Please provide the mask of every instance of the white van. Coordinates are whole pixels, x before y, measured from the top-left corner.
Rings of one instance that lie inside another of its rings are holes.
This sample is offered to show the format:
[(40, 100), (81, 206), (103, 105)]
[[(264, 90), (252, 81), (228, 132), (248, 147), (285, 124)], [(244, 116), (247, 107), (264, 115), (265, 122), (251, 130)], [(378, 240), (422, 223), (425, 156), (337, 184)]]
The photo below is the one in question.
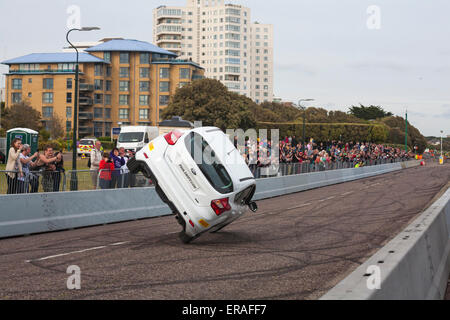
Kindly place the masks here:
[(128, 126), (124, 127), (121, 127), (121, 131), (117, 143), (117, 149), (122, 147), (127, 151), (137, 152), (141, 149), (152, 140), (159, 136), (159, 130), (157, 127), (143, 126)]

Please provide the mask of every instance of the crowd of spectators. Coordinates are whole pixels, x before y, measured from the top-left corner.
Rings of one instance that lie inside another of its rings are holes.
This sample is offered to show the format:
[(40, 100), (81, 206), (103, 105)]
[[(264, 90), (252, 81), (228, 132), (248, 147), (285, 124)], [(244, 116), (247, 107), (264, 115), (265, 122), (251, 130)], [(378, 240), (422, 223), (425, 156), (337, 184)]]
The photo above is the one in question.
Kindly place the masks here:
[[(293, 136), (289, 136), (281, 140), (277, 146), (274, 147), (278, 149), (278, 157), (272, 150), (271, 141), (266, 139), (257, 141), (247, 140), (244, 147), (240, 149), (253, 174), (258, 178), (260, 174), (260, 169), (280, 164), (281, 169), (279, 171), (283, 174), (301, 173), (306, 170), (308, 171), (326, 170), (327, 168), (350, 167), (357, 167), (409, 160), (413, 158), (414, 154), (399, 148), (391, 147), (369, 142), (347, 142), (339, 141), (315, 142), (312, 138), (307, 144), (303, 145), (302, 141)], [(235, 146), (239, 147), (235, 138)]]

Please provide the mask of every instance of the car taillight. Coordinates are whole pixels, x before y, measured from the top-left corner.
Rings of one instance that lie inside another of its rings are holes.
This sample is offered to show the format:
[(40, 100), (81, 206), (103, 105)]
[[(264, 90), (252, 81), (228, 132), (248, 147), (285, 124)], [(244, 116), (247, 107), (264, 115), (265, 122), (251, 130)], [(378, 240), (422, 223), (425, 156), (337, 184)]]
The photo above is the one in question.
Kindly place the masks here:
[(211, 201), (211, 206), (217, 216), (219, 216), (225, 212), (231, 210), (231, 207), (229, 203), (229, 199), (227, 198), (222, 198), (224, 199), (220, 199)]
[(176, 130), (171, 132), (170, 132), (164, 136), (164, 137), (169, 145), (175, 145), (178, 140), (183, 134), (182, 132)]

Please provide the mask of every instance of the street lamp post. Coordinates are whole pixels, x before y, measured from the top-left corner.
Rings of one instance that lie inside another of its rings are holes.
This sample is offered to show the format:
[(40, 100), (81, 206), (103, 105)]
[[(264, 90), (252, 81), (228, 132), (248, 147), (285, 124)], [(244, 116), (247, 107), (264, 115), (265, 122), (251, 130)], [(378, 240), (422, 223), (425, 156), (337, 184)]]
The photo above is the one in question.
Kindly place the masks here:
[(304, 111), (303, 120), (303, 132), (302, 149), (303, 154), (305, 151), (306, 135), (305, 137), (306, 123), (306, 107), (303, 107), (301, 104), (301, 102), (305, 101), (314, 101), (314, 99), (300, 99), (298, 103), (299, 108)]
[(78, 109), (78, 100), (79, 92), (78, 88), (79, 70), (79, 54), (78, 50), (69, 40), (69, 33), (75, 30), (80, 31), (87, 31), (98, 30), (101, 28), (95, 27), (84, 27), (80, 29), (74, 28), (69, 30), (66, 35), (66, 40), (74, 50), (75, 48), (76, 54), (75, 79), (75, 86), (74, 109), (73, 134), (72, 147), (72, 169), (70, 181), (70, 190), (74, 191), (78, 190), (78, 181), (76, 172), (77, 168), (76, 164), (77, 158), (77, 150), (76, 146), (77, 140), (77, 131)]
[(442, 130), (440, 131), (441, 135), (441, 156), (443, 159), (443, 131)]

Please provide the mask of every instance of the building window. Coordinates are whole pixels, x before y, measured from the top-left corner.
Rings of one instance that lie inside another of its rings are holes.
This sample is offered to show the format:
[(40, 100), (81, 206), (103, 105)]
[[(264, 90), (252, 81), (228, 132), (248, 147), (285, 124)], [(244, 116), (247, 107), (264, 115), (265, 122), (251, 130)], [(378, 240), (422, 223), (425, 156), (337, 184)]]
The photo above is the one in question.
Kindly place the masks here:
[(43, 117), (46, 118), (51, 118), (53, 115), (53, 107), (43, 107), (42, 109), (43, 113)]
[(119, 77), (122, 78), (129, 78), (129, 67), (120, 67)]
[(129, 95), (119, 95), (119, 105), (129, 105)]
[(104, 52), (104, 60), (107, 62), (111, 62), (111, 53), (109, 52)]
[(53, 93), (43, 93), (43, 98), (42, 102), (45, 103), (53, 103)]
[(32, 93), (30, 91), (28, 94), (29, 99), (30, 98), (32, 97)]
[(111, 119), (111, 108), (105, 108), (104, 111), (105, 115), (104, 118), (107, 119)]
[(129, 115), (129, 110), (127, 109), (119, 109), (119, 119), (128, 119)]
[(63, 64), (58, 64), (58, 70), (61, 71), (69, 71), (67, 72), (75, 71), (76, 64), (74, 63), (65, 63)]
[(15, 90), (21, 90), (22, 88), (22, 79), (12, 79), (12, 89)]
[(72, 107), (66, 107), (66, 118), (72, 118)]
[(110, 137), (111, 135), (111, 123), (105, 123), (105, 135), (106, 137)]
[(145, 68), (140, 68), (140, 78), (149, 78), (150, 76), (150, 69), (147, 67), (143, 67)]
[(150, 54), (148, 53), (141, 53), (140, 56), (140, 64), (149, 64), (150, 62)]
[(72, 80), (71, 78), (67, 78), (66, 83), (66, 88), (68, 89), (72, 89)]
[(111, 91), (112, 85), (112, 81), (110, 80), (106, 80), (106, 91)]
[(165, 79), (169, 78), (169, 68), (160, 68), (160, 78)]
[(125, 92), (129, 91), (129, 81), (119, 81), (119, 91), (125, 91)]
[(107, 66), (106, 69), (106, 77), (111, 77), (112, 73), (112, 68), (111, 66)]
[(103, 104), (103, 94), (94, 94), (94, 104)]
[(147, 95), (140, 95), (139, 98), (139, 105), (144, 106), (150, 105), (149, 104), (149, 96)]
[(66, 94), (66, 102), (68, 103), (72, 103), (72, 94), (73, 93), (69, 92), (67, 93)]
[(22, 94), (20, 93), (12, 93), (12, 103), (20, 103), (22, 100)]
[(120, 53), (120, 63), (123, 64), (128, 64), (129, 62), (129, 53), (122, 53), (124, 52)]
[(53, 79), (49, 78), (50, 79), (43, 79), (43, 89), (53, 89)]
[(159, 84), (159, 91), (162, 92), (169, 92), (169, 82), (167, 81), (161, 81)]
[(94, 122), (94, 136), (97, 137), (101, 137), (103, 134), (103, 123), (101, 122)]
[(139, 119), (142, 120), (147, 120), (149, 117), (149, 110), (147, 109), (139, 109)]
[(179, 78), (182, 79), (190, 79), (190, 69), (188, 68), (180, 68), (180, 74)]
[(71, 121), (66, 121), (66, 132), (70, 132), (72, 127), (71, 125)]
[(94, 72), (95, 76), (103, 76), (103, 65), (101, 64), (95, 64), (94, 68)]
[(103, 109), (101, 108), (94, 108), (94, 118), (103, 118)]
[(162, 106), (168, 105), (169, 101), (169, 96), (167, 95), (160, 95), (159, 98), (159, 104)]
[(95, 79), (94, 82), (94, 89), (96, 90), (103, 91), (103, 80)]
[(111, 105), (111, 96), (110, 94), (106, 94), (105, 97), (105, 105)]
[(140, 81), (139, 90), (142, 92), (146, 92), (150, 91), (150, 82), (148, 81)]

